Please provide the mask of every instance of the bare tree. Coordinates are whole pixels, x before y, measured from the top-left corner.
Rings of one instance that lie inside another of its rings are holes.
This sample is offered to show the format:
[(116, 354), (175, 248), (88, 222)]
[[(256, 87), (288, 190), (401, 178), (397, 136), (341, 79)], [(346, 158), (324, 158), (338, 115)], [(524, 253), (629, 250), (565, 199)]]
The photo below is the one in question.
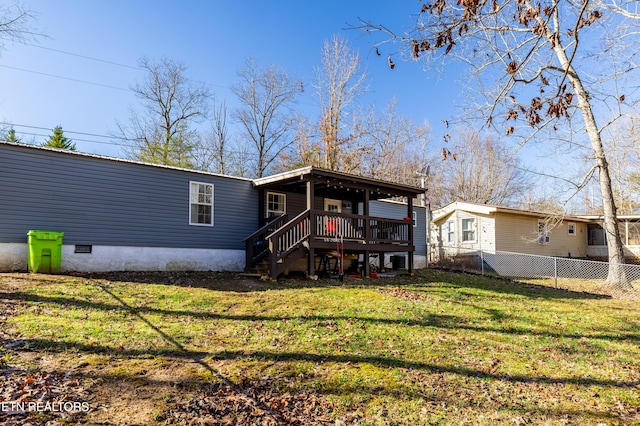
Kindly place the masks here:
[(364, 122), (364, 132), (361, 152), (355, 152), (359, 156), (353, 161), (359, 163), (358, 173), (367, 176), (400, 183), (415, 185), (419, 182), (420, 175), (430, 163), (427, 148), (430, 138), (430, 129), (427, 123), (418, 126), (410, 119), (399, 114), (396, 108), (397, 100), (391, 98), (382, 114), (371, 113), (368, 120)]
[(213, 170), (224, 175), (230, 171), (227, 162), (229, 147), (228, 139), (229, 140), (227, 124), (227, 110), (226, 103), (222, 102), (218, 107), (214, 108), (212, 124), (211, 141), (211, 145), (213, 149), (214, 157)]
[(517, 207), (526, 210), (537, 212), (547, 213), (549, 218), (564, 218), (566, 214), (566, 207), (555, 198), (541, 196), (538, 194), (533, 195), (529, 194), (522, 199)]
[(323, 163), (322, 156), (322, 146), (316, 136), (317, 129), (314, 124), (310, 122), (308, 118), (303, 116), (296, 117), (295, 132), (292, 143), (287, 150), (284, 150), (278, 158), (275, 170), (279, 172), (285, 171), (307, 166), (322, 167)]
[(638, 126), (640, 117), (636, 116), (623, 118), (612, 125), (603, 133), (611, 164), (612, 187), (619, 214), (634, 214), (640, 206), (640, 195), (638, 183), (638, 171), (640, 167), (640, 148), (637, 143), (640, 133)]
[(303, 90), (302, 82), (291, 78), (286, 72), (273, 66), (262, 70), (254, 59), (249, 58), (238, 72), (239, 82), (231, 89), (242, 104), (235, 112), (234, 117), (241, 125), (244, 132), (244, 137), (252, 146), (256, 157), (253, 175), (261, 178), (267, 170), (278, 157), (292, 142), (290, 135), (293, 129), (294, 121), (290, 107), (295, 102), (297, 97)]
[(432, 203), (438, 206), (442, 206), (455, 201), (464, 201), (484, 204), (505, 205), (516, 205), (530, 184), (526, 174), (519, 167), (519, 161), (509, 149), (489, 135), (482, 135), (477, 132), (466, 130), (455, 133), (455, 138), (451, 141), (453, 153), (443, 148), (441, 161), (433, 163), (431, 178), (429, 182), (429, 191)]
[(366, 91), (366, 73), (361, 70), (359, 54), (349, 46), (348, 41), (337, 35), (333, 35), (330, 40), (325, 41), (321, 53), (321, 65), (316, 70), (316, 79), (315, 90), (320, 102), (321, 112), (319, 131), (323, 147), (323, 167), (332, 170), (340, 170), (343, 163), (341, 156), (343, 152), (351, 150), (346, 146), (357, 140), (358, 135), (353, 134), (352, 130), (345, 121), (345, 117), (353, 101)]
[(226, 102), (222, 101), (219, 105), (214, 103), (212, 111), (211, 123), (211, 127), (209, 132), (203, 136), (203, 140), (196, 146), (193, 152), (193, 159), (195, 166), (198, 170), (209, 171), (224, 174), (230, 173), (233, 152), (231, 151), (227, 121), (228, 116)]
[(17, 4), (9, 6), (0, 5), (0, 51), (4, 48), (4, 41), (23, 42), (37, 37), (41, 35), (37, 33), (28, 25), (34, 18), (34, 13)]
[(140, 66), (148, 73), (145, 81), (136, 84), (132, 89), (142, 104), (141, 110), (132, 110), (127, 124), (117, 123), (118, 135), (129, 140), (124, 150), (129, 158), (160, 164), (184, 167), (194, 167), (192, 153), (199, 141), (199, 136), (192, 126), (207, 119), (207, 110), (211, 95), (207, 89), (188, 80), (185, 75), (186, 67), (182, 64), (165, 57), (156, 63), (144, 58), (140, 60)]
[(251, 165), (253, 162), (252, 158), (255, 158), (248, 145), (244, 144), (236, 145), (231, 152), (230, 156), (227, 160), (228, 174), (235, 176), (248, 177), (253, 176), (254, 171)]
[[(606, 0), (588, 0), (577, 2), (562, 0), (535, 1), (527, 0), (461, 1), (434, 0), (421, 2), (417, 23), (412, 33), (399, 36), (384, 26), (363, 22), (367, 31), (379, 31), (387, 36), (383, 42), (402, 40), (408, 55), (417, 60), (424, 59), (430, 64), (442, 64), (456, 58), (469, 65), (476, 75), (495, 81), (495, 91), (486, 90), (487, 85), (480, 85), (485, 101), (481, 113), (488, 126), (503, 125), (502, 132), (513, 135), (520, 130), (519, 122), (533, 128), (535, 133), (546, 126), (556, 127), (573, 120), (582, 124), (582, 130), (591, 145), (593, 166), (590, 173), (597, 172), (602, 200), (605, 232), (607, 236), (610, 264), (608, 282), (629, 286), (620, 263), (624, 263), (623, 247), (616, 221), (617, 216), (607, 155), (601, 139), (601, 132), (621, 110), (621, 103), (632, 101), (618, 90), (639, 69), (636, 65), (638, 30), (630, 27), (637, 18), (637, 2)], [(619, 9), (616, 13), (610, 12), (605, 16), (608, 9)]]
[[(348, 141), (343, 141), (339, 146), (336, 168), (341, 171), (405, 184), (416, 185), (420, 182), (420, 173), (424, 173), (429, 164), (427, 146), (430, 139), (430, 129), (427, 123), (416, 125), (412, 120), (399, 114), (396, 108), (396, 99), (391, 99), (383, 113), (377, 113), (373, 107), (366, 114), (357, 109), (349, 113), (350, 122), (345, 126), (351, 135)], [(308, 120), (302, 119), (297, 126), (297, 133), (292, 148), (282, 155), (279, 164), (279, 171), (305, 166), (326, 167), (326, 140)]]

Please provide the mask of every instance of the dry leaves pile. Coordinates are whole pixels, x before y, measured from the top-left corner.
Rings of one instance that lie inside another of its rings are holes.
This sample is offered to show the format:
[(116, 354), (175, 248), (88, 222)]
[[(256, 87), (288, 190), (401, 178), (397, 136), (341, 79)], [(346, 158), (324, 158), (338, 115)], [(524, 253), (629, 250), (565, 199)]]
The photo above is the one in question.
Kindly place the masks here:
[(400, 288), (393, 288), (391, 289), (384, 288), (378, 290), (383, 294), (398, 298), (405, 300), (413, 301), (426, 300), (428, 297), (425, 295), (418, 292), (404, 289)]
[(204, 425), (221, 425), (230, 426), (251, 424), (264, 426), (283, 425), (326, 425), (335, 423), (326, 415), (332, 411), (332, 407), (323, 399), (304, 391), (290, 392), (277, 383), (272, 379), (264, 378), (258, 382), (244, 384), (241, 391), (230, 384), (218, 384), (186, 401), (179, 401), (169, 404), (169, 408), (163, 416), (165, 424)]
[(30, 372), (21, 368), (11, 367), (0, 371), (0, 404), (3, 404), (3, 409), (0, 413), (0, 421), (4, 425), (34, 425), (63, 423), (80, 421), (87, 413), (89, 409), (88, 399), (89, 394), (85, 385), (81, 379), (67, 375), (57, 375), (41, 372)]
[(6, 351), (21, 345), (23, 341), (18, 339), (17, 335), (7, 333), (5, 324), (8, 318), (16, 314), (19, 310), (19, 304), (4, 299), (0, 311), (0, 368), (0, 404), (3, 404), (0, 413), (0, 425), (53, 425), (81, 421), (87, 414), (89, 407), (88, 401), (89, 395), (86, 384), (80, 379), (69, 374), (61, 375), (38, 371), (31, 371), (21, 367), (11, 366)]

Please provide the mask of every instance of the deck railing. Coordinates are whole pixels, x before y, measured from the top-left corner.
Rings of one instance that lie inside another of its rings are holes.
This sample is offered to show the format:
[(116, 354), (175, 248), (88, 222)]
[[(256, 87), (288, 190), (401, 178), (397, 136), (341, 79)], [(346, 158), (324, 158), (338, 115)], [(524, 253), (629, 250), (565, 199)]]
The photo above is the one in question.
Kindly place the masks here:
[(327, 239), (325, 238), (333, 239), (342, 238), (346, 240), (365, 240), (365, 224), (366, 216), (340, 213), (328, 213), (324, 211), (314, 211), (313, 214), (315, 226), (314, 227), (314, 237)]
[(370, 228), (371, 232), (370, 239), (370, 243), (379, 243), (402, 244), (400, 245), (410, 244), (409, 231), (409, 227), (414, 225), (411, 220), (400, 220), (377, 218), (370, 218)]
[(270, 258), (270, 273), (272, 277), (277, 277), (284, 268), (287, 256), (295, 250), (304, 250), (303, 244), (309, 240), (310, 232), (310, 211), (306, 210), (282, 226), (274, 232), (265, 237), (268, 244), (268, 251), (271, 253)]
[(329, 213), (317, 210), (312, 212), (312, 216), (315, 224), (314, 229), (315, 230), (314, 237), (322, 239), (336, 239), (340, 238), (349, 241), (353, 241), (370, 244), (410, 244), (409, 231), (409, 227), (413, 225), (411, 220), (403, 220), (384, 218), (342, 213)]
[[(290, 220), (284, 215), (273, 220), (246, 239), (246, 262), (247, 268), (253, 267), (264, 258), (268, 257), (271, 277), (277, 277), (291, 260), (286, 257), (293, 257), (298, 258), (304, 255), (304, 250), (317, 242), (323, 243), (329, 240), (334, 241), (339, 239), (351, 243), (374, 245), (386, 244), (411, 245), (409, 228), (413, 224), (411, 220), (402, 220), (367, 216), (344, 213), (336, 213), (317, 210), (306, 210)], [(288, 256), (294, 252), (297, 256)]]

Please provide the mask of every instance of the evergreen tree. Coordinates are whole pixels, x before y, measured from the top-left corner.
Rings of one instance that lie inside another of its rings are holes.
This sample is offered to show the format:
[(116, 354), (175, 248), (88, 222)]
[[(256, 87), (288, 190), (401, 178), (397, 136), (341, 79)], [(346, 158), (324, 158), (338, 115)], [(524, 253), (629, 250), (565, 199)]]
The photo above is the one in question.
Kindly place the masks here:
[(63, 149), (74, 151), (76, 150), (75, 144), (63, 134), (62, 126), (55, 126), (53, 133), (49, 138), (42, 146)]
[(3, 137), (3, 141), (17, 143), (21, 142), (21, 139), (16, 136), (16, 131), (12, 128), (10, 128)]

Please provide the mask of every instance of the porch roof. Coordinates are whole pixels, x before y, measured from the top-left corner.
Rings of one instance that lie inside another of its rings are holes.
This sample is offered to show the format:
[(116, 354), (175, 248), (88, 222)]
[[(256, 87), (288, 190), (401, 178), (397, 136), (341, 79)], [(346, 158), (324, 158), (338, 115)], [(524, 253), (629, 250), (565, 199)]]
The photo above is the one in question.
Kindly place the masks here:
[(366, 190), (370, 191), (370, 199), (382, 199), (396, 196), (409, 197), (414, 197), (425, 192), (425, 189), (412, 186), (334, 171), (309, 166), (254, 180), (254, 188), (275, 189), (290, 192), (306, 192), (306, 182), (315, 182), (315, 194), (338, 198), (346, 191), (353, 190), (362, 192)]

